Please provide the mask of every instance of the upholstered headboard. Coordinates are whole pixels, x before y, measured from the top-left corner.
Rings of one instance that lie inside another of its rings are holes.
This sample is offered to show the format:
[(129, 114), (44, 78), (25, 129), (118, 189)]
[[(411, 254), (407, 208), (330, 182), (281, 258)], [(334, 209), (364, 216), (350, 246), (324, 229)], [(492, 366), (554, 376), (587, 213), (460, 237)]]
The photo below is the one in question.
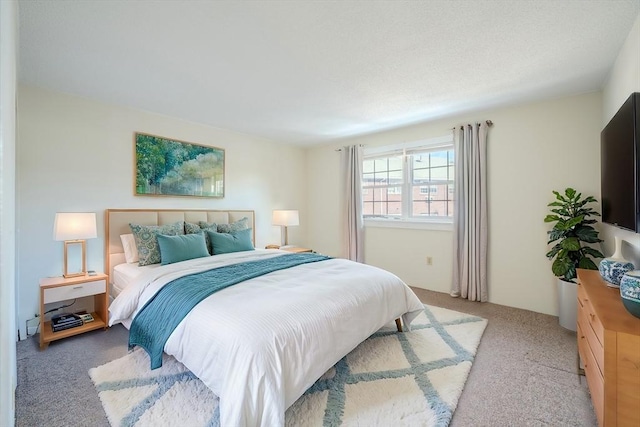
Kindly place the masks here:
[(113, 273), (112, 269), (117, 265), (125, 262), (124, 251), (120, 237), (123, 234), (131, 234), (129, 224), (134, 223), (142, 225), (162, 225), (174, 223), (180, 221), (195, 223), (202, 221), (212, 223), (225, 224), (237, 221), (245, 217), (249, 218), (249, 222), (253, 231), (252, 240), (255, 245), (255, 212), (251, 210), (189, 210), (167, 209), (108, 209), (105, 213), (105, 271), (112, 277)]

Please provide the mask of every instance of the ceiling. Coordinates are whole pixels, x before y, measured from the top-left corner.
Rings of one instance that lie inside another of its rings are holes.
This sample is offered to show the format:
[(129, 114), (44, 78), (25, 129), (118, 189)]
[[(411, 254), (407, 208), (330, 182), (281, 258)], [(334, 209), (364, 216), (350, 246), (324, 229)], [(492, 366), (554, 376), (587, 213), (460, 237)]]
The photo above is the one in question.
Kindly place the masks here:
[(97, 1), (19, 1), (19, 82), (110, 103), (163, 114), (280, 142), (306, 145), (403, 126), (449, 115), (536, 100), (583, 93), (600, 89), (640, 10), (640, 0), (624, 1), (511, 0), (439, 1), (170, 1), (161, 0)]

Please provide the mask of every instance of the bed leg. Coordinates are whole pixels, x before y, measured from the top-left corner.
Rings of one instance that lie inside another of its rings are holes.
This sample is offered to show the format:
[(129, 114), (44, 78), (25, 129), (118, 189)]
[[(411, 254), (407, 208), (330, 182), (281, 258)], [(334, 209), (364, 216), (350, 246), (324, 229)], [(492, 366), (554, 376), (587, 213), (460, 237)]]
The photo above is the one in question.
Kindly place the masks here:
[(397, 327), (398, 332), (403, 332), (401, 320), (402, 319), (398, 318), (394, 320), (396, 321), (395, 322)]

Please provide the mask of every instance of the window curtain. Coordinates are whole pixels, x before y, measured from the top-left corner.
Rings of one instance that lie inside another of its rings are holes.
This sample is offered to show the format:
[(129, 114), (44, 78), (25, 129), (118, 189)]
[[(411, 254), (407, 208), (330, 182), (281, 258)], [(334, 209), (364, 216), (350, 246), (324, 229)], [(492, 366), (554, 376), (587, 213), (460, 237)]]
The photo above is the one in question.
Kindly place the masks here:
[(344, 232), (345, 236), (344, 243), (344, 250), (348, 259), (359, 262), (364, 262), (363, 227), (362, 210), (363, 212), (362, 191), (362, 183), (361, 185), (362, 173), (363, 151), (360, 145), (344, 146), (341, 151), (342, 175), (344, 186)]
[(451, 296), (464, 298), (474, 301), (486, 302), (488, 298), (487, 281), (487, 250), (488, 232), (487, 209), (487, 167), (486, 160), (488, 123), (463, 125), (454, 129), (454, 140), (456, 160), (455, 182), (453, 250), (453, 278)]

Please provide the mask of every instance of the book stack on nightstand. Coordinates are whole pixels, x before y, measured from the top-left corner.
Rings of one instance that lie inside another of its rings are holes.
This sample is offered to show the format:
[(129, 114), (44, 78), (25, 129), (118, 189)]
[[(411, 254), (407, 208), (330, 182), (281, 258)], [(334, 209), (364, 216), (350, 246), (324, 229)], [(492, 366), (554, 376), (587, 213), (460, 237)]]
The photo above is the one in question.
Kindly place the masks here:
[(64, 313), (52, 317), (51, 322), (51, 327), (53, 332), (58, 332), (64, 330), (73, 328), (78, 327), (83, 325), (82, 319), (77, 315), (70, 313)]

